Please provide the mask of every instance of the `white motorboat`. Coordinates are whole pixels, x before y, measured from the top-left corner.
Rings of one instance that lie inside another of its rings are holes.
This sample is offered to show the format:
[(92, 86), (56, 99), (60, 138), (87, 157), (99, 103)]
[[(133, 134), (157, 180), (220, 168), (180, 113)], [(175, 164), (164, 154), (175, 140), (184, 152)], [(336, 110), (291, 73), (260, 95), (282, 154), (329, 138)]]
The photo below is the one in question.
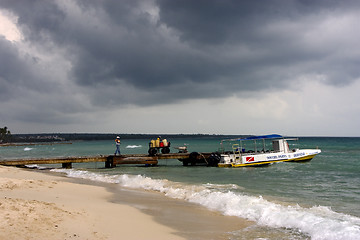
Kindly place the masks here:
[[(273, 135), (256, 136), (245, 138), (222, 140), (221, 143), (223, 151), (220, 161), (218, 164), (219, 167), (235, 167), (258, 166), (279, 162), (298, 161), (309, 161), (322, 151), (319, 149), (297, 149), (299, 148), (290, 149), (288, 141), (295, 140), (299, 140), (296, 138), (285, 138), (280, 135), (272, 134)], [(231, 151), (224, 152), (223, 144), (230, 141), (232, 147)], [(273, 143), (269, 146), (269, 140)], [(249, 145), (251, 149), (248, 149)]]

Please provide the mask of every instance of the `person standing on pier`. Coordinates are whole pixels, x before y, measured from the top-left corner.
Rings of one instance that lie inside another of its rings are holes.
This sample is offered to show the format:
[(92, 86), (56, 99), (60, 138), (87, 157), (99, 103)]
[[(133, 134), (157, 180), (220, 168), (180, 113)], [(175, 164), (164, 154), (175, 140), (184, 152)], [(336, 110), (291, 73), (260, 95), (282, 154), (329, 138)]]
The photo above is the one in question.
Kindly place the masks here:
[(120, 150), (120, 138), (118, 135), (117, 138), (115, 140), (116, 146), (116, 150), (114, 154), (115, 156), (118, 152), (119, 155), (121, 155)]

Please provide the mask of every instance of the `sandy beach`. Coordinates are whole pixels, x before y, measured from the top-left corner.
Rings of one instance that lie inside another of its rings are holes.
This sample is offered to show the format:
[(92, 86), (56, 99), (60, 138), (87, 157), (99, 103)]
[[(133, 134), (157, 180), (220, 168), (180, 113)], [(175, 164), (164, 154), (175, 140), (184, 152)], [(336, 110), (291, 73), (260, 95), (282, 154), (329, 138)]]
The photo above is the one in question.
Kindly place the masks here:
[(67, 182), (64, 178), (11, 167), (0, 166), (0, 239), (97, 239), (184, 239), (176, 235), (176, 230), (155, 222), (150, 215), (145, 214), (133, 207), (108, 201), (112, 194), (102, 187)]
[(224, 216), (217, 212), (210, 211), (203, 207), (180, 200), (170, 199), (157, 193), (131, 190), (120, 188), (115, 184), (103, 184), (81, 180), (71, 179), (53, 174), (47, 174), (47, 171), (41, 172), (34, 170), (0, 166), (0, 240), (19, 239), (129, 239), (199, 239), (228, 239), (232, 232), (254, 224), (236, 217)]

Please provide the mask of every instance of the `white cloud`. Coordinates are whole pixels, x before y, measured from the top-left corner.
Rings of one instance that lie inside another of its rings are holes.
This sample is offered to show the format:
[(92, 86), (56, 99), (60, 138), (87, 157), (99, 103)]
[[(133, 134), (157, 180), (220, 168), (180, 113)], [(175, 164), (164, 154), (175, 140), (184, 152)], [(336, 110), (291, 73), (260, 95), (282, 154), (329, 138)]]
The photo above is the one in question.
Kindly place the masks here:
[(17, 18), (9, 12), (4, 10), (0, 9), (0, 35), (4, 36), (7, 40), (12, 41), (17, 41), (21, 40), (22, 36), (19, 30), (16, 25), (17, 21)]

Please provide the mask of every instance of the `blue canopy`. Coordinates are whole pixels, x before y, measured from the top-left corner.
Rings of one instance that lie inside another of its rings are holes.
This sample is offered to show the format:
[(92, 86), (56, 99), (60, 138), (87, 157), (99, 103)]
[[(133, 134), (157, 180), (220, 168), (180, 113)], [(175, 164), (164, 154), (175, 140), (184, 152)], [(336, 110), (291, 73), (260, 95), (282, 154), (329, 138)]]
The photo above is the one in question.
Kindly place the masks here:
[(227, 139), (221, 141), (236, 141), (253, 140), (266, 139), (283, 138), (281, 135), (276, 134), (272, 134), (270, 135), (254, 136), (249, 137), (245, 138), (231, 139)]
[(271, 134), (271, 135), (255, 136), (250, 137), (241, 139), (237, 139), (240, 140), (251, 140), (266, 139), (281, 138), (282, 138), (282, 136), (277, 134)]

